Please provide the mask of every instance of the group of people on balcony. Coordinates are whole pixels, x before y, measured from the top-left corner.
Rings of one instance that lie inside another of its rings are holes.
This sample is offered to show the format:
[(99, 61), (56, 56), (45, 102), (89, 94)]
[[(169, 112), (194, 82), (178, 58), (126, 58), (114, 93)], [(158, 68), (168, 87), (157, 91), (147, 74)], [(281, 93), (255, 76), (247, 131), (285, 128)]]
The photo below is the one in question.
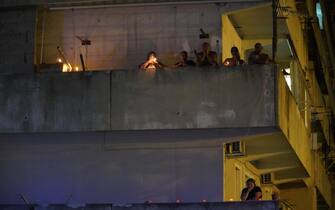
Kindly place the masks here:
[[(196, 62), (188, 58), (188, 53), (185, 51), (181, 51), (179, 54), (179, 61), (175, 63), (172, 67), (174, 68), (191, 67), (199, 66), (200, 67), (219, 67), (220, 65), (218, 62), (218, 56), (216, 52), (210, 49), (210, 44), (205, 41), (202, 45), (202, 52), (193, 51), (196, 57)], [(248, 60), (248, 64), (265, 64), (271, 62), (271, 60), (268, 55), (262, 52), (263, 46), (259, 43), (255, 43), (255, 48), (249, 55)], [(161, 69), (167, 67), (163, 63), (158, 60), (157, 54), (153, 51), (148, 53), (146, 61), (139, 65), (139, 68), (144, 70), (149, 69)], [(232, 67), (242, 65), (246, 63), (242, 60), (239, 51), (235, 46), (231, 48), (231, 55), (233, 56), (224, 60), (223, 65), (227, 67)]]

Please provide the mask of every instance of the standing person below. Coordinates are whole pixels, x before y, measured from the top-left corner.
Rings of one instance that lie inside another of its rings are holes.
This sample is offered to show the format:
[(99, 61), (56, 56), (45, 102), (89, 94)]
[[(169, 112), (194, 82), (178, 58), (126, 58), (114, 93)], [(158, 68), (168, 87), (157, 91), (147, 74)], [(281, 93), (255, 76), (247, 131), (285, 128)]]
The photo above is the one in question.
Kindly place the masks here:
[(246, 188), (243, 189), (241, 195), (241, 199), (242, 201), (251, 200), (261, 200), (262, 196), (262, 192), (260, 187), (256, 186), (255, 181), (254, 179), (250, 178), (246, 181)]
[(139, 65), (139, 68), (143, 70), (154, 69), (152, 70), (157, 69), (161, 69), (165, 66), (160, 62), (159, 63), (156, 53), (153, 51), (152, 51), (147, 54), (147, 60), (143, 63)]
[(210, 46), (208, 42), (204, 42), (202, 46), (202, 52), (199, 52), (199, 53), (195, 51), (195, 53), (197, 60), (198, 65), (203, 67), (206, 66), (218, 66), (217, 59), (217, 54), (215, 51), (211, 51), (210, 48)]
[(190, 66), (193, 67), (196, 65), (194, 61), (188, 59), (188, 53), (186, 51), (182, 51), (182, 53), (181, 51), (179, 55), (180, 57), (180, 61), (177, 62), (174, 66), (175, 68), (186, 67)]
[(240, 65), (244, 64), (244, 59), (243, 61), (240, 57), (240, 54), (238, 48), (236, 47), (232, 47), (231, 50), (232, 57), (230, 58), (225, 59), (225, 61), (223, 63), (224, 66), (231, 67)]

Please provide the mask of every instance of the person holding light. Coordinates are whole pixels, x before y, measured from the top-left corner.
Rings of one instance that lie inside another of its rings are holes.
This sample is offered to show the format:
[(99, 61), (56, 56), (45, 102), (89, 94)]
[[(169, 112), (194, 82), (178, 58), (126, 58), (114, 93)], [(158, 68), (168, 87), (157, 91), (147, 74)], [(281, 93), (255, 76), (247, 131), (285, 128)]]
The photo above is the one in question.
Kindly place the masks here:
[(150, 51), (152, 52), (149, 52), (147, 56), (147, 60), (143, 63), (139, 65), (139, 68), (143, 70), (153, 70), (160, 69), (164, 68), (164, 66), (160, 61), (159, 63), (156, 53), (154, 51)]
[(240, 58), (240, 54), (238, 48), (234, 46), (234, 47), (231, 48), (231, 52), (232, 56), (233, 57), (225, 59), (225, 61), (223, 63), (224, 66), (228, 67), (232, 67), (240, 65), (243, 65), (244, 63), (244, 61)]

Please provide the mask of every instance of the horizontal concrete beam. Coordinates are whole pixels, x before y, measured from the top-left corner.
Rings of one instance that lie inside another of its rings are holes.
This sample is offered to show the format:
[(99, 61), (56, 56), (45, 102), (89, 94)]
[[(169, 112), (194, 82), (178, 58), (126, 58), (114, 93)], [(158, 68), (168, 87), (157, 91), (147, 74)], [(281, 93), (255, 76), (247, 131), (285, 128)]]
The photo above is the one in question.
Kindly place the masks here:
[[(306, 186), (302, 179), (303, 178), (289, 178), (285, 179), (281, 179), (275, 180), (273, 182), (275, 185), (284, 185), (286, 189), (287, 188), (291, 187), (293, 188), (297, 187), (296, 184), (301, 187), (301, 186), (305, 187)], [(280, 186), (281, 189), (282, 186)], [(293, 183), (295, 184), (292, 184)]]
[(275, 78), (272, 66), (260, 65), (250, 66), (246, 65), (238, 68), (204, 69), (193, 68), (178, 70), (169, 70), (150, 72), (135, 70), (93, 72), (89, 75), (80, 73), (19, 74), (0, 76), (0, 132), (4, 133), (21, 132), (53, 132), (86, 131), (127, 130), (160, 129), (189, 129), (212, 128), (244, 128), (249, 127), (260, 128), (276, 126), (275, 101)]
[(286, 167), (279, 167), (275, 168), (263, 169), (259, 170), (260, 174), (271, 173), (281, 171), (292, 169), (296, 168), (296, 166), (288, 166)]
[(258, 169), (266, 169), (282, 167), (292, 167), (294, 166), (299, 167), (301, 163), (299, 161), (297, 158), (295, 153), (291, 152), (292, 153), (283, 153), (274, 157), (270, 158), (265, 157), (265, 158), (252, 161), (250, 162)]
[(275, 179), (278, 180), (282, 180), (298, 178), (299, 179), (308, 178), (309, 176), (305, 169), (302, 166), (294, 168), (285, 170), (275, 172)]
[(287, 155), (291, 153), (293, 152), (289, 150), (288, 151), (280, 152), (266, 153), (254, 155), (248, 155), (244, 157), (245, 160), (250, 161), (254, 161), (262, 159), (273, 159), (278, 157), (276, 156)]

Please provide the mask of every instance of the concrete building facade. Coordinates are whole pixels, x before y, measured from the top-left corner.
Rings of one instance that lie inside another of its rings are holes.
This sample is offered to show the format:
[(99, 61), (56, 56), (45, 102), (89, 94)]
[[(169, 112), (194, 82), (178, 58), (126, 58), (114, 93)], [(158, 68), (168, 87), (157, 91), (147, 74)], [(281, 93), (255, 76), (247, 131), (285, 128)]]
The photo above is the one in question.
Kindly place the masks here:
[[(43, 207), (59, 204), (77, 207), (94, 204), (159, 203), (203, 203), (232, 202), (226, 208), (248, 208), (238, 202), (246, 180), (253, 177), (263, 191), (263, 200), (281, 200), (281, 209), (330, 209), (334, 208), (332, 187), (334, 131), (333, 114), (335, 110), (333, 76), (334, 64), (334, 14), (331, 9), (335, 5), (330, 1), (298, 1), (290, 0), (270, 1), (256, 0), (196, 1), (2, 1), (1, 6), (0, 103), (0, 200), (1, 208), (15, 208), (26, 200)], [(236, 45), (245, 61), (256, 42), (262, 43), (265, 52), (275, 59), (275, 64), (257, 65), (245, 65), (237, 67), (167, 69), (150, 72), (136, 70), (138, 65), (144, 61), (147, 51), (156, 51), (161, 61), (171, 67), (178, 58), (178, 52), (185, 50), (194, 59), (193, 50), (200, 51), (202, 42), (208, 42), (221, 61), (230, 56), (230, 48)], [(279, 208), (276, 201), (250, 205), (250, 209), (266, 209)], [(73, 71), (64, 73), (58, 59), (71, 64)], [(200, 29), (209, 35), (206, 39), (199, 39)], [(83, 57), (87, 72), (83, 72), (80, 55)], [(87, 39), (90, 45), (82, 44)]]

